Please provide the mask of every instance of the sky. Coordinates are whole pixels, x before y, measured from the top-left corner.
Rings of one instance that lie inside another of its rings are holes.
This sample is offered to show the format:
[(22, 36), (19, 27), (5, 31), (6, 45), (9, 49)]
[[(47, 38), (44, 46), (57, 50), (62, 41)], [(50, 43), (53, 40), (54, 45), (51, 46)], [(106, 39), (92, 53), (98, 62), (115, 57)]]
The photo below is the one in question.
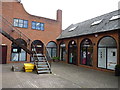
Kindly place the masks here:
[(21, 0), (22, 4), (23, 3), (25, 10), (29, 13), (33, 15), (44, 17), (52, 19), (56, 19), (56, 11), (59, 9), (63, 10), (62, 11), (62, 28), (63, 30), (67, 28), (69, 25), (77, 23), (82, 22), (89, 19), (102, 15), (116, 10), (118, 9), (118, 3), (120, 0)]

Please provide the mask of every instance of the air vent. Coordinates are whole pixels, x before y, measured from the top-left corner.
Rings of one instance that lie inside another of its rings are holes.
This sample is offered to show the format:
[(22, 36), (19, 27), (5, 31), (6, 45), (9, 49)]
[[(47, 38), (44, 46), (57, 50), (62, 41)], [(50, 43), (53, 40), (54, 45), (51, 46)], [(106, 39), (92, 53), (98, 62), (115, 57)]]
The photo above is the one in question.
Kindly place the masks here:
[(100, 24), (102, 22), (102, 18), (101, 20), (95, 21), (91, 24), (92, 26), (95, 25)]

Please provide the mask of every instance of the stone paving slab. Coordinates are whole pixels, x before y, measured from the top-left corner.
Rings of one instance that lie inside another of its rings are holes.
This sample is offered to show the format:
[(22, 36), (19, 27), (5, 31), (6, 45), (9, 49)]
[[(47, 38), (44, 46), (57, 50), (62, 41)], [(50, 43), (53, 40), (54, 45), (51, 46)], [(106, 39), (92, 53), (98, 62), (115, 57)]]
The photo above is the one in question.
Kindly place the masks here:
[[(53, 62), (52, 65), (52, 74), (36, 74), (36, 72), (22, 72), (24, 71), (19, 72), (15, 72), (11, 71), (11, 66), (14, 64), (6, 64), (2, 65), (2, 87), (5, 88), (118, 88), (118, 77), (114, 76), (114, 73), (105, 72), (93, 70), (92, 69), (84, 68), (73, 65), (57, 62)], [(23, 66), (23, 64), (17, 64), (19, 65)]]

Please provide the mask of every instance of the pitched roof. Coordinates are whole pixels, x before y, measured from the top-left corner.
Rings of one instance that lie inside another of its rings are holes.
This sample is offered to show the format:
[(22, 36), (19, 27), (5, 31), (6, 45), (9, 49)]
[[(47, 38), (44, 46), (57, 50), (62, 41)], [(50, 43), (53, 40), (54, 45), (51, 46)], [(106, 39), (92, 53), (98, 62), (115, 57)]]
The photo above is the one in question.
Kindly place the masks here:
[(56, 39), (60, 39), (74, 37), (79, 36), (92, 34), (96, 33), (109, 31), (113, 30), (120, 29), (120, 25), (119, 25), (118, 21), (120, 21), (120, 19), (119, 15), (120, 17), (120, 9), (100, 16), (93, 18), (89, 20), (86, 20), (86, 21), (75, 24), (71, 24), (69, 27), (62, 31), (62, 32), (58, 38)]

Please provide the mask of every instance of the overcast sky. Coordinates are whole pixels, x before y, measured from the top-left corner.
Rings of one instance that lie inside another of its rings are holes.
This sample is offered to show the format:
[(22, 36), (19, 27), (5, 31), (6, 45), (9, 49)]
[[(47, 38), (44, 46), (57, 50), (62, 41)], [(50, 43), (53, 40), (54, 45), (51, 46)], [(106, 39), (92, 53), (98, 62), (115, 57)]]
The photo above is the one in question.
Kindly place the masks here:
[(33, 15), (49, 18), (54, 19), (56, 19), (56, 12), (59, 8), (60, 9), (63, 11), (63, 18), (62, 16), (63, 21), (62, 26), (63, 24), (63, 30), (69, 26), (71, 24), (79, 23), (80, 22), (96, 17), (101, 15), (104, 14), (111, 12), (118, 9), (118, 3), (120, 0), (21, 0), (27, 12)]

